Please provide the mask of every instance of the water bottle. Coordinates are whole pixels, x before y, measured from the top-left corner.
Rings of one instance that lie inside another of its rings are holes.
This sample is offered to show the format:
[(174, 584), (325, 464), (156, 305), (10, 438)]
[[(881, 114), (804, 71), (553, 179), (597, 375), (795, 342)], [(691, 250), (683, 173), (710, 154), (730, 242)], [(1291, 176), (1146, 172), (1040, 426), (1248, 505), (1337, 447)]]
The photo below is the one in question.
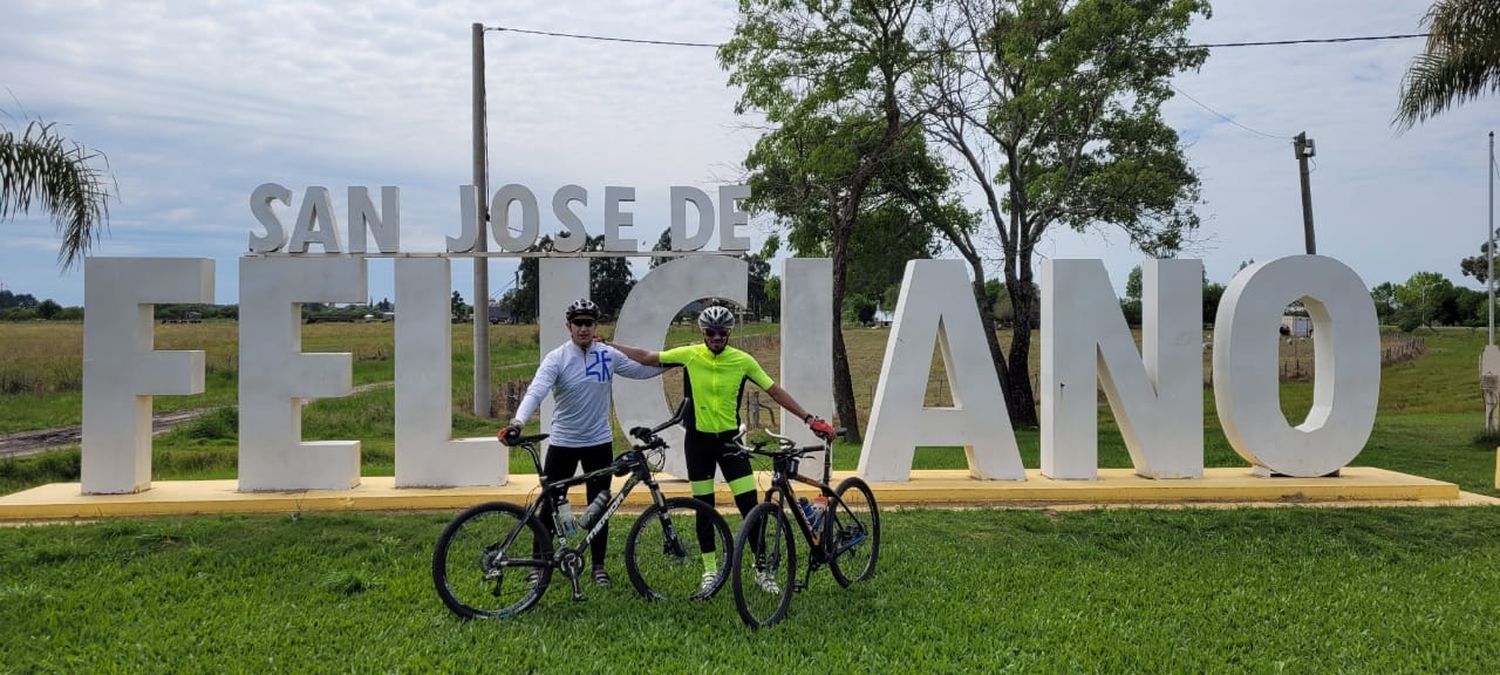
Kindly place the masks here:
[(813, 508), (809, 500), (804, 497), (799, 497), (798, 501), (804, 515), (808, 522), (812, 524), (814, 514)]
[(597, 520), (603, 513), (610, 499), (610, 493), (607, 487), (598, 494), (586, 509), (580, 520), (580, 527), (586, 530), (593, 527)]
[(811, 511), (809, 518), (810, 524), (814, 533), (820, 535), (821, 533), (823, 520), (826, 516), (828, 502), (826, 496), (819, 495), (812, 500)]
[(577, 524), (569, 502), (565, 496), (559, 498), (555, 507), (555, 519), (557, 527), (557, 531), (565, 537), (572, 537), (577, 535)]

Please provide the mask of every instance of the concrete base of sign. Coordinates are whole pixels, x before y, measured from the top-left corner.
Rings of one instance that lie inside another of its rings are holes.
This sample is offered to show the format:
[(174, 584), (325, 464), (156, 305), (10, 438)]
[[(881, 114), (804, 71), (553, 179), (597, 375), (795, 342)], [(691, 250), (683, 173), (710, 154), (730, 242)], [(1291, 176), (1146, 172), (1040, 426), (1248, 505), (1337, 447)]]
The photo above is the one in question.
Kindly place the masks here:
[[(907, 482), (878, 482), (871, 484), (881, 506), (1011, 506), (1041, 504), (1146, 504), (1201, 503), (1255, 505), (1269, 503), (1358, 503), (1362, 505), (1424, 505), (1474, 502), (1500, 504), (1500, 499), (1461, 494), (1455, 484), (1370, 467), (1346, 467), (1339, 478), (1257, 478), (1246, 468), (1209, 468), (1200, 480), (1151, 480), (1136, 475), (1132, 469), (1100, 469), (1097, 481), (1049, 480), (1037, 470), (1027, 470), (1027, 481), (990, 481), (970, 479), (968, 470), (915, 470)], [(135, 494), (83, 495), (78, 483), (55, 483), (0, 497), (0, 521), (232, 513), (276, 513), (332, 511), (454, 510), (494, 499), (523, 503), (537, 486), (535, 474), (512, 475), (508, 484), (500, 487), (426, 488), (396, 488), (392, 477), (365, 477), (352, 489), (240, 493), (235, 480), (185, 481), (156, 481), (150, 490)], [(661, 482), (668, 496), (688, 496), (687, 481), (668, 479)], [(649, 503), (649, 492), (637, 488), (626, 503), (640, 508)], [(721, 483), (717, 497), (720, 504), (731, 509), (732, 497)], [(571, 496), (577, 508), (583, 508), (581, 488)], [(834, 484), (853, 472), (835, 471)]]

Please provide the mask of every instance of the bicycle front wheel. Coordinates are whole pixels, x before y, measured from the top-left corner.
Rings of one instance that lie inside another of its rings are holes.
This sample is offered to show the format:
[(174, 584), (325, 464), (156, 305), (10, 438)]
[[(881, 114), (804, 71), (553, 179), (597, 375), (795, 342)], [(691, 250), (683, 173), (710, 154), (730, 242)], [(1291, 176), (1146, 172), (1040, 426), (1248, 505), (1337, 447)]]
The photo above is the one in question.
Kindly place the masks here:
[(552, 548), (549, 536), (536, 517), (525, 518), (525, 509), (509, 503), (493, 502), (475, 506), (463, 512), (448, 524), (438, 539), (433, 556), (432, 573), (438, 594), (451, 611), (464, 618), (505, 618), (526, 611), (540, 599), (550, 581)]
[(752, 628), (768, 627), (780, 621), (788, 613), (796, 577), (796, 555), (792, 527), (779, 503), (763, 502), (747, 514), (737, 535), (731, 561), (735, 602), (742, 620)]
[[(633, 586), (642, 597), (648, 600), (689, 599), (708, 599), (722, 587), (728, 557), (733, 545), (725, 519), (713, 508), (698, 499), (678, 497), (664, 500), (664, 508), (653, 504), (642, 513), (629, 533), (624, 552), (626, 568)], [(713, 578), (705, 582), (705, 574), (713, 572)], [(712, 551), (702, 551), (711, 543)]]
[(847, 589), (853, 583), (867, 580), (874, 572), (878, 558), (880, 542), (880, 529), (878, 507), (872, 492), (867, 483), (858, 477), (850, 477), (841, 482), (835, 491), (836, 499), (830, 503), (828, 515), (825, 519), (823, 536), (832, 555), (829, 564), (830, 570), (839, 584)]

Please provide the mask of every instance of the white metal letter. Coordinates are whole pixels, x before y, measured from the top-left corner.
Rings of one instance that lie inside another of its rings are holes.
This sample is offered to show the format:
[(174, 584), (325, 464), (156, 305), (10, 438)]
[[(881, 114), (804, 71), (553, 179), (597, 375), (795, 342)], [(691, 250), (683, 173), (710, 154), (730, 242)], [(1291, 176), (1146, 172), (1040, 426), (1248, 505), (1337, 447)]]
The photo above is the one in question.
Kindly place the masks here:
[[(1365, 285), (1355, 272), (1339, 261), (1324, 256), (1302, 255), (1286, 257), (1245, 268), (1231, 282), (1218, 308), (1213, 353), (1214, 387), (1219, 417), (1231, 446), (1261, 472), (1306, 477), (1326, 475), (1345, 466), (1363, 449), (1375, 422), (1380, 382), (1380, 337), (1373, 302)], [(1313, 405), (1305, 421), (1292, 428), (1279, 406), (1279, 327), (1285, 306), (1300, 298), (1312, 319), (1315, 367)]]
[(1202, 266), (1199, 260), (1148, 260), (1143, 267), (1144, 292), (1142, 353), (1138, 353), (1102, 261), (1091, 259), (1055, 259), (1042, 261), (1041, 472), (1051, 478), (1088, 480), (1097, 477), (1098, 387), (1103, 387), (1137, 473), (1150, 478), (1201, 478), (1203, 458), (1202, 391)]
[(301, 442), (301, 408), (308, 399), (345, 396), (352, 393), (352, 356), (348, 353), (302, 354), (300, 302), (366, 302), (367, 272), (365, 258), (246, 258), (240, 259), (239, 376), (239, 486), (242, 491), (351, 488), (359, 482), (359, 441)]
[(210, 259), (134, 258), (87, 258), (85, 263), (85, 299), (81, 484), (85, 494), (131, 493), (149, 488), (151, 480), (152, 395), (203, 393), (205, 385), (204, 351), (153, 351), (153, 311), (155, 303), (213, 303), (214, 261)]
[(504, 484), (508, 474), (508, 454), (495, 437), (452, 439), (452, 395), (451, 322), (449, 308), (451, 289), (450, 261), (445, 258), (400, 258), (395, 261), (396, 305), (399, 310), (395, 322), (395, 483), (398, 487), (490, 485)]
[[(964, 263), (954, 260), (908, 260), (886, 349), (858, 470), (867, 480), (907, 481), (917, 445), (964, 446), (971, 475), (981, 479), (1025, 480), (1025, 474), (997, 375), (992, 362)], [(939, 346), (952, 389), (953, 407), (936, 408), (923, 406), (934, 342)]]

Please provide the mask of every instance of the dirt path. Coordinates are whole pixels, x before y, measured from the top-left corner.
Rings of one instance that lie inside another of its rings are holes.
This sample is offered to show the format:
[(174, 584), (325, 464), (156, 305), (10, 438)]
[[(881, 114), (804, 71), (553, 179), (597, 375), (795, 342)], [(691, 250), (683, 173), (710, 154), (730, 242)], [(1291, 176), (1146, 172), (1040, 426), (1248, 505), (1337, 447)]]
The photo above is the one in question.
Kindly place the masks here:
[[(17, 457), (30, 455), (53, 449), (75, 445), (81, 443), (81, 427), (64, 427), (4, 435), (0, 435), (0, 458)], [(152, 436), (160, 435), (180, 425), (212, 412), (217, 408), (199, 408), (153, 414), (152, 422)], [(393, 382), (379, 382), (354, 387), (354, 394), (392, 386)]]

